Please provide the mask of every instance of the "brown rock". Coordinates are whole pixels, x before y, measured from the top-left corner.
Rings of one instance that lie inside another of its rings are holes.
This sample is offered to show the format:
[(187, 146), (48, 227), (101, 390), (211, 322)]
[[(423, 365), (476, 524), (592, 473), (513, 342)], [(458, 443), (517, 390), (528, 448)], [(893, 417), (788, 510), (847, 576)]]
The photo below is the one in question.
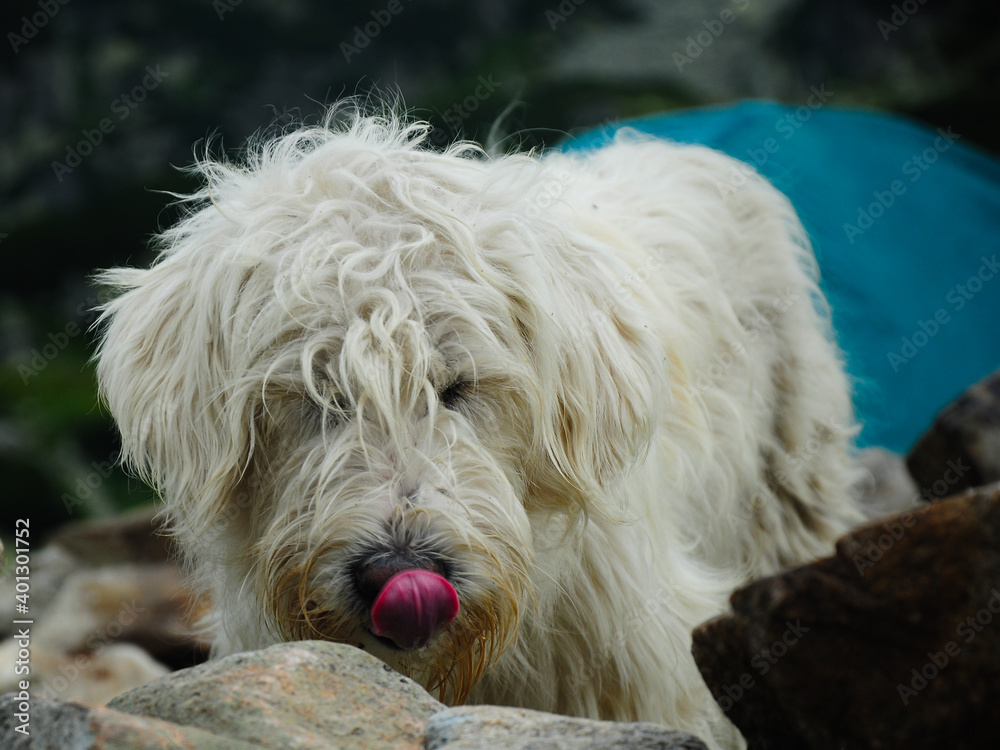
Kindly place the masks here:
[(929, 500), (945, 497), (962, 490), (1000, 481), (1000, 370), (971, 387), (938, 415), (930, 429), (915, 445), (907, 457), (907, 467), (919, 486), (921, 494)]
[[(126, 643), (113, 643), (82, 651), (65, 651), (38, 640), (32, 633), (30, 648), (30, 687), (33, 695), (63, 701), (77, 701), (90, 704), (104, 703), (124, 691), (169, 674), (169, 670), (135, 645)], [(18, 654), (17, 639), (9, 639), (0, 644), (0, 664), (13, 665)], [(20, 680), (9, 666), (0, 677), (0, 693), (17, 691)]]
[(836, 748), (979, 748), (1000, 746), (1000, 724), (994, 717), (1000, 683), (1000, 487), (991, 487), (879, 521), (840, 539), (835, 556), (747, 585), (731, 598), (734, 613), (706, 623), (694, 631), (694, 655), (713, 695), (753, 748), (832, 750)]
[[(76, 522), (67, 524), (56, 531), (45, 546), (31, 552), (31, 609), (34, 614), (42, 614), (58, 596), (67, 578), (82, 571), (124, 565), (157, 565), (177, 567), (171, 557), (170, 544), (159, 522), (155, 520), (155, 508), (149, 505), (114, 518)], [(0, 581), (0, 637), (13, 633), (10, 621), (14, 616), (14, 579), (9, 577)]]
[[(30, 603), (32, 612), (42, 612), (55, 598), (66, 577), (80, 569), (80, 563), (62, 547), (55, 545), (49, 545), (31, 553), (31, 578)], [(17, 631), (12, 620), (21, 619), (16, 614), (15, 606), (16, 580), (12, 574), (0, 578), (0, 637), (6, 637)]]
[(168, 561), (171, 556), (171, 544), (158, 518), (155, 506), (144, 506), (114, 518), (83, 521), (65, 525), (55, 532), (49, 542), (68, 551), (81, 566), (92, 567), (104, 565), (127, 563), (154, 563)]
[[(101, 704), (123, 691), (164, 675), (170, 666), (188, 665), (204, 659), (208, 647), (194, 632), (191, 595), (177, 567), (171, 563), (135, 565), (124, 564), (82, 569), (66, 576), (54, 597), (37, 614), (32, 606), (33, 623), (31, 634), (33, 688), (55, 698)], [(13, 669), (18, 647), (14, 637), (0, 642), (0, 693), (15, 689), (19, 681)]]
[[(55, 534), (50, 543), (31, 554), (30, 618), (34, 620), (31, 636), (33, 688), (52, 698), (101, 704), (121, 692), (166, 674), (169, 668), (187, 667), (205, 660), (209, 645), (198, 635), (195, 623), (206, 603), (195, 599), (169, 552), (168, 543), (154, 517), (155, 510), (149, 506), (112, 519), (69, 524)], [(18, 646), (12, 637), (16, 631), (14, 576), (0, 580), (0, 636), (9, 636), (0, 642), (0, 693), (14, 689), (19, 682), (13, 668)]]
[(185, 655), (190, 660), (195, 651), (207, 652), (207, 645), (196, 636), (193, 615), (194, 599), (177, 566), (171, 563), (135, 565), (129, 564), (107, 566), (78, 572), (67, 577), (57, 596), (41, 617), (39, 638), (69, 651), (91, 650), (112, 642), (129, 642), (138, 645), (155, 658), (167, 663), (183, 663)]
[(108, 706), (117, 710), (155, 718), (255, 744), (263, 748), (317, 750), (332, 748), (422, 750), (425, 719), (445, 707), (415, 683), (366, 653), (346, 645), (315, 641), (281, 643), (265, 650), (238, 654), (174, 673), (115, 698)]

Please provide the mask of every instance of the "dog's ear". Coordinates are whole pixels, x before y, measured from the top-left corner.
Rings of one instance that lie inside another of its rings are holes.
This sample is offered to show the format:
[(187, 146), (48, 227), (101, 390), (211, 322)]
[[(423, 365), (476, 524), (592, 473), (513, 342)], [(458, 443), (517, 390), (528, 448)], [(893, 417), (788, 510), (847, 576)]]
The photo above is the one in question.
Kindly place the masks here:
[(531, 313), (519, 322), (529, 343), (538, 378), (542, 416), (536, 429), (550, 473), (542, 482), (558, 492), (576, 494), (578, 502), (586, 503), (644, 458), (658, 413), (660, 395), (657, 384), (663, 378), (660, 349), (645, 326), (633, 290), (607, 268), (599, 268), (573, 249), (571, 259), (561, 258), (548, 277), (544, 269), (538, 271), (533, 301), (521, 300), (517, 307)]
[(226, 505), (247, 463), (252, 417), (247, 414), (247, 400), (239, 398), (227, 384), (233, 368), (229, 353), (234, 333), (224, 311), (238, 292), (221, 283), (209, 286), (203, 282), (210, 275), (204, 265), (167, 256), (148, 270), (116, 269), (104, 273), (99, 279), (115, 296), (103, 307), (101, 340), (96, 358), (100, 392), (121, 432), (123, 464), (155, 488), (167, 502), (167, 512), (180, 535), (208, 535), (228, 510)]

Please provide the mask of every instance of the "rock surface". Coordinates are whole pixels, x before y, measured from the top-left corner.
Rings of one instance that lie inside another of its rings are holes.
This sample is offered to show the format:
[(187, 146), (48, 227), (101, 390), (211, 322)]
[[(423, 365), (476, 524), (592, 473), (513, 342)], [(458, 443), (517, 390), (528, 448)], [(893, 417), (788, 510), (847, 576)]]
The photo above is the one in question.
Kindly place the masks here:
[(316, 641), (283, 643), (260, 651), (237, 654), (178, 672), (125, 693), (109, 703), (110, 709), (151, 717), (263, 747), (326, 750), (331, 747), (422, 749), (424, 721), (444, 706), (411, 681), (368, 654), (350, 646)]
[[(123, 565), (160, 565), (175, 567), (171, 559), (169, 542), (156, 518), (156, 509), (152, 506), (141, 508), (114, 518), (79, 522), (67, 524), (54, 533), (45, 546), (31, 552), (31, 607), (36, 614), (43, 612), (59, 594), (67, 578), (81, 571)], [(14, 579), (9, 577), (0, 580), (0, 636), (9, 636), (12, 626), (14, 600)]]
[(750, 584), (732, 595), (733, 613), (708, 622), (695, 630), (693, 649), (697, 663), (719, 704), (748, 740), (750, 748), (832, 750), (836, 748), (980, 748), (1000, 745), (1000, 724), (994, 718), (1000, 674), (1000, 487), (992, 486), (870, 524), (840, 539), (835, 556)]
[[(207, 644), (195, 634), (195, 623), (202, 605), (195, 600), (176, 563), (170, 559), (168, 545), (150, 507), (114, 519), (76, 523), (64, 527), (49, 544), (30, 555), (31, 585), (28, 612), (15, 616), (14, 578), (9, 575), (0, 587), (0, 621), (10, 637), (14, 620), (27, 618), (33, 621), (30, 629), (32, 688), (37, 696), (102, 704), (121, 692), (167, 674), (170, 669), (198, 663), (207, 656)], [(15, 689), (18, 679), (13, 667), (19, 647), (13, 637), (0, 641), (0, 693)]]
[(161, 563), (171, 560), (171, 545), (154, 506), (146, 506), (113, 518), (88, 521), (63, 526), (51, 536), (50, 544), (62, 547), (80, 564), (90, 567), (127, 563)]
[(646, 723), (621, 723), (574, 718), (523, 709), (489, 706), (471, 706), (445, 710), (432, 716), (427, 723), (426, 750), (537, 750), (541, 748), (554, 750), (706, 750), (706, 745), (699, 739), (687, 733), (671, 731), (659, 725)]
[[(103, 644), (93, 649), (70, 651), (48, 645), (32, 636), (30, 648), (31, 691), (33, 696), (69, 701), (78, 701), (94, 704), (104, 703), (123, 691), (170, 673), (166, 667), (153, 659), (142, 649), (130, 643), (117, 643)], [(20, 650), (17, 639), (9, 639), (0, 644), (0, 664), (4, 665), (4, 673), (0, 678), (0, 693), (17, 690), (19, 678), (12, 669)]]
[(30, 740), (17, 733), (20, 697), (12, 693), (0, 699), (0, 747), (16, 750), (146, 750), (187, 747), (198, 750), (243, 750), (251, 748), (282, 750), (328, 750), (335, 747), (356, 750), (525, 750), (543, 748), (550, 750), (706, 750), (705, 744), (691, 735), (648, 723), (620, 723), (572, 718), (520, 709), (485, 706), (448, 709), (416, 684), (365, 652), (342, 644), (310, 641), (280, 644), (260, 651), (243, 653), (177, 672), (118, 696), (105, 707), (30, 696)]
[(941, 411), (928, 431), (916, 444), (907, 457), (907, 466), (925, 499), (932, 500), (941, 498), (962, 490), (1000, 481), (1000, 370), (969, 388), (951, 404)]
[(38, 698), (32, 701), (28, 736), (13, 731), (19, 722), (16, 718), (18, 700), (12, 694), (0, 698), (0, 740), (5, 750), (250, 750), (261, 747), (256, 744), (215, 736), (200, 730), (145, 717), (135, 716), (109, 709), (105, 707)]
[[(861, 498), (872, 523), (841, 539), (835, 556), (748, 585), (732, 596), (733, 613), (703, 624), (694, 634), (694, 654), (714, 697), (756, 750), (860, 748), (965, 748), (998, 746), (1000, 727), (992, 718), (1000, 676), (1000, 484), (928, 505), (919, 502), (1000, 474), (1000, 375), (975, 386), (944, 411), (906, 460), (878, 448), (862, 452), (858, 464), (868, 472)], [(193, 636), (192, 621), (200, 604), (192, 600), (149, 508), (114, 521), (71, 525), (32, 557), (31, 739), (17, 733), (17, 694), (0, 698), (0, 747), (119, 750), (163, 748), (419, 748), (427, 750), (637, 748), (704, 749), (700, 739), (651, 724), (599, 722), (496, 706), (446, 708), (418, 686), (359, 649), (322, 642), (289, 643), (164, 675), (168, 667), (197, 660), (206, 647)], [(0, 676), (17, 651), (10, 638), (0, 644)], [(138, 684), (105, 707), (94, 705)], [(0, 677), (0, 691), (17, 687)]]
[(922, 502), (915, 482), (908, 471), (904, 459), (896, 453), (882, 448), (872, 447), (860, 452), (857, 458), (857, 464), (863, 473), (863, 477), (858, 487), (859, 503), (867, 518), (875, 519), (913, 509)]

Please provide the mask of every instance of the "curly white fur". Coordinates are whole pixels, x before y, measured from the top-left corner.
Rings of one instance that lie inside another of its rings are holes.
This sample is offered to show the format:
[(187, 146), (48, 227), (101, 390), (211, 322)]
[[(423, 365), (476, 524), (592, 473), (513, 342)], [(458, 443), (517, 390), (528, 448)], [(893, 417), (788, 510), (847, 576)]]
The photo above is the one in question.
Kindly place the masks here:
[[(850, 501), (851, 405), (806, 237), (788, 201), (759, 176), (732, 187), (745, 168), (714, 151), (621, 133), (606, 147), (589, 153), (489, 156), (469, 143), (431, 151), (423, 124), (357, 114), (257, 144), (241, 164), (201, 162), (205, 184), (182, 221), (161, 236), (162, 253), (150, 269), (115, 269), (102, 277), (117, 293), (106, 306), (98, 372), (102, 393), (120, 427), (127, 463), (161, 491), (181, 551), (216, 605), (211, 627), (217, 655), (308, 636), (353, 642), (455, 701), (493, 702), (590, 717), (657, 721), (695, 732), (718, 747), (740, 742), (705, 689), (689, 652), (691, 628), (725, 609), (729, 592), (747, 579), (826, 553), (837, 535), (859, 518)], [(373, 549), (390, 548), (436, 564), (460, 594), (461, 614), (424, 649), (396, 650), (373, 637), (352, 567)]]

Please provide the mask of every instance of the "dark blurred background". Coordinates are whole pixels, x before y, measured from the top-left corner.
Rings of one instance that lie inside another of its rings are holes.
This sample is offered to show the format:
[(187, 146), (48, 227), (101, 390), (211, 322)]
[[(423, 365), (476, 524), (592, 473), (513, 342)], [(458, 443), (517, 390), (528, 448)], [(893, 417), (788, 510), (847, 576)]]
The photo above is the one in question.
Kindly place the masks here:
[(0, 534), (8, 538), (15, 518), (30, 516), (35, 543), (50, 529), (70, 520), (103, 516), (151, 499), (150, 492), (112, 467), (117, 451), (113, 427), (96, 399), (90, 327), (99, 293), (87, 280), (96, 268), (150, 262), (149, 237), (174, 219), (169, 192), (189, 192), (196, 187), (178, 168), (191, 162), (195, 143), (216, 135), (215, 151), (235, 150), (256, 131), (298, 119), (315, 120), (324, 106), (343, 96), (380, 90), (400, 93), (407, 107), (434, 125), (437, 144), (459, 137), (483, 138), (504, 111), (503, 130), (524, 146), (545, 146), (608, 120), (748, 98), (801, 102), (815, 85), (834, 91), (833, 105), (877, 107), (956, 130), (970, 143), (995, 154), (1000, 146), (995, 114), (1000, 110), (1000, 6), (993, 0), (700, 0), (694, 3), (671, 0), (388, 0), (309, 3), (298, 0), (135, 0), (125, 3), (78, 0), (5, 0), (0, 13), (0, 215), (0, 492)]

